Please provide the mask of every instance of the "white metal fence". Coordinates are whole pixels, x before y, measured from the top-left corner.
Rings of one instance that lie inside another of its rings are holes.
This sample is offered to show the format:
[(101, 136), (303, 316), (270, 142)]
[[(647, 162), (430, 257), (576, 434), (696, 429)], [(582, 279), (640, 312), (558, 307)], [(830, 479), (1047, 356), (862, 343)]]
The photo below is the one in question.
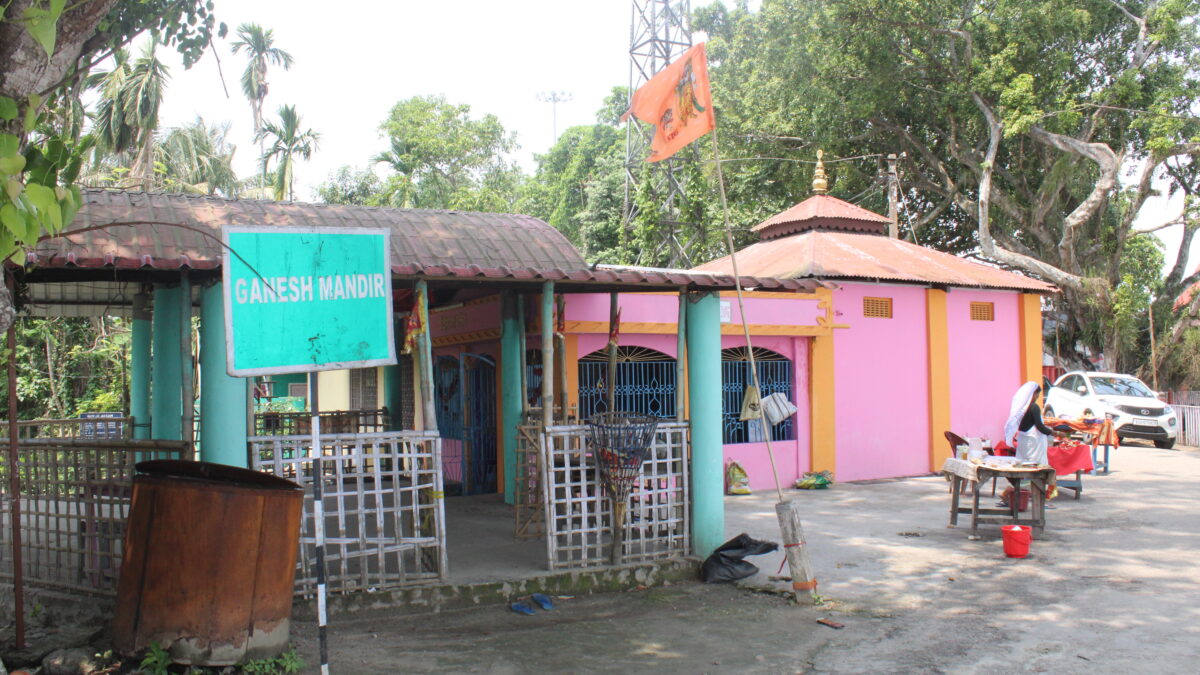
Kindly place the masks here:
[[(191, 447), (183, 442), (134, 440), (90, 440), (74, 438), (39, 438), (22, 440), (18, 448), (20, 488), (22, 568), (25, 584), (94, 595), (115, 595), (123, 553), (124, 535), (131, 499), (135, 462), (156, 459), (191, 459)], [(0, 522), (0, 578), (11, 582), (13, 577), (12, 536), (9, 514), (10, 500), (7, 462), (0, 462), (0, 504), (4, 512)]]
[[(412, 431), (334, 434), (321, 436), (328, 588), (333, 592), (378, 589), (445, 580), (447, 568), (441, 439), (434, 434)], [(305, 491), (296, 591), (300, 595), (311, 595), (316, 590), (315, 531), (312, 503), (313, 466), (310, 435), (250, 437), (253, 468), (297, 482)]]
[[(608, 565), (610, 560), (609, 549), (612, 533), (610, 501), (605, 495), (587, 445), (587, 425), (550, 426), (542, 433), (541, 466), (548, 563), (550, 569), (581, 568)], [(687, 423), (665, 422), (658, 424), (654, 445), (631, 494), (625, 527), (621, 559), (627, 563), (680, 557), (690, 553), (690, 512), (689, 429)]]
[(1200, 405), (1173, 405), (1172, 407), (1176, 410), (1179, 418), (1180, 430), (1177, 443), (1193, 447), (1200, 446)]

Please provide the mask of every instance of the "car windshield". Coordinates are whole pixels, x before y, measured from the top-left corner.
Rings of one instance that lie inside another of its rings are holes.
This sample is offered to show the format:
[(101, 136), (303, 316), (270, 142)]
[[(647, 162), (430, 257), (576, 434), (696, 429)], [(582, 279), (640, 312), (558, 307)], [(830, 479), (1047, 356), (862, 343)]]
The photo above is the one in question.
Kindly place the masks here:
[(1100, 377), (1092, 376), (1090, 378), (1094, 391), (1099, 395), (1114, 395), (1155, 398), (1155, 396), (1142, 382), (1134, 378), (1112, 377)]

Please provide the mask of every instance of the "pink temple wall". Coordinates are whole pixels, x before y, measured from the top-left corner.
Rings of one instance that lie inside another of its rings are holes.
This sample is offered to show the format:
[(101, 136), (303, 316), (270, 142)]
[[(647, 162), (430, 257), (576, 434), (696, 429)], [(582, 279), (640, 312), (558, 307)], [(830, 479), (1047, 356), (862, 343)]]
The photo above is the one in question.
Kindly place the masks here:
[[(834, 352), (837, 460), (835, 478), (844, 481), (915, 475), (929, 473), (929, 432), (928, 367), (925, 288), (893, 285), (844, 284), (834, 293), (835, 323), (850, 326), (834, 330)], [(893, 319), (863, 317), (863, 296), (892, 298)]]
[[(747, 319), (752, 324), (793, 325), (800, 326), (817, 325), (817, 316), (823, 316), (824, 312), (818, 309), (818, 300), (779, 294), (779, 298), (745, 297)], [(678, 313), (678, 294), (649, 293), (645, 294), (621, 294), (618, 300), (622, 323), (675, 323)], [(567, 321), (593, 321), (608, 322), (610, 301), (608, 294), (575, 294), (567, 296), (566, 317)], [(742, 318), (733, 294), (722, 293), (721, 300), (722, 305), (727, 305), (730, 318), (729, 322), (740, 323)], [(780, 311), (780, 306), (786, 306), (786, 311)]]
[[(809, 338), (800, 337), (752, 336), (755, 346), (771, 350), (791, 360), (793, 364), (793, 389), (789, 397), (799, 410), (793, 419), (793, 440), (772, 442), (781, 483), (786, 487), (791, 485), (810, 468), (810, 420), (808, 367), (809, 347)], [(724, 444), (724, 457), (726, 462), (736, 461), (747, 471), (752, 490), (767, 490), (775, 487), (770, 461), (765, 443)], [(744, 336), (727, 336), (722, 338), (722, 348), (739, 347), (745, 344)]]
[[(1009, 291), (988, 291), (953, 289), (947, 293), (947, 321), (950, 371), (950, 429), (961, 436), (981, 436), (1000, 441), (1011, 398), (1020, 385), (1020, 351), (1019, 294)], [(970, 319), (970, 302), (989, 302), (994, 304), (994, 321), (974, 321)]]

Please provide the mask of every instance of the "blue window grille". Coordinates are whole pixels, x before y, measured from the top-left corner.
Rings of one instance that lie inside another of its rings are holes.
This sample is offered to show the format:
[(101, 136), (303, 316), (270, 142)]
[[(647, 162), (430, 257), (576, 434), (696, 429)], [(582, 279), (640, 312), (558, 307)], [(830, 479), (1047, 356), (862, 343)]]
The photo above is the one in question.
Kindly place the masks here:
[(495, 407), (495, 366), (487, 357), (465, 354), (460, 357), (444, 356), (438, 358), (434, 368), (435, 390), (435, 408), (439, 433), (443, 440), (443, 469), (447, 492), (469, 495), (491, 493), (497, 491), (497, 449)]
[[(757, 420), (739, 421), (746, 388), (753, 384), (746, 347), (722, 349), (723, 444), (733, 444), (759, 442), (764, 441), (761, 423)], [(782, 393), (791, 400), (793, 389), (793, 365), (791, 361), (774, 352), (756, 347), (754, 353), (761, 387), (760, 396), (765, 397), (774, 393)], [(793, 418), (789, 417), (771, 428), (771, 441), (794, 440)]]
[[(666, 354), (641, 347), (618, 347), (616, 370), (615, 406), (618, 411), (665, 418), (676, 415), (676, 361)], [(580, 418), (585, 420), (596, 413), (607, 412), (607, 350), (599, 350), (581, 358), (578, 365)]]

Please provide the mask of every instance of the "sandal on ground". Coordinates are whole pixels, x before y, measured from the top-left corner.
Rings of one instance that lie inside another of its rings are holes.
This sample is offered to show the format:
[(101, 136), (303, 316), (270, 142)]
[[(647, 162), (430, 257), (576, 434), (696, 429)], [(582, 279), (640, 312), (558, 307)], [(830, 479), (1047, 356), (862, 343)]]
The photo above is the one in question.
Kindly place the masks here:
[(522, 602), (511, 603), (510, 608), (513, 612), (524, 615), (531, 616), (535, 614), (534, 609), (526, 603)]
[(554, 605), (550, 597), (544, 594), (536, 593), (531, 595), (531, 600), (539, 606), (543, 610), (549, 611), (554, 609)]

